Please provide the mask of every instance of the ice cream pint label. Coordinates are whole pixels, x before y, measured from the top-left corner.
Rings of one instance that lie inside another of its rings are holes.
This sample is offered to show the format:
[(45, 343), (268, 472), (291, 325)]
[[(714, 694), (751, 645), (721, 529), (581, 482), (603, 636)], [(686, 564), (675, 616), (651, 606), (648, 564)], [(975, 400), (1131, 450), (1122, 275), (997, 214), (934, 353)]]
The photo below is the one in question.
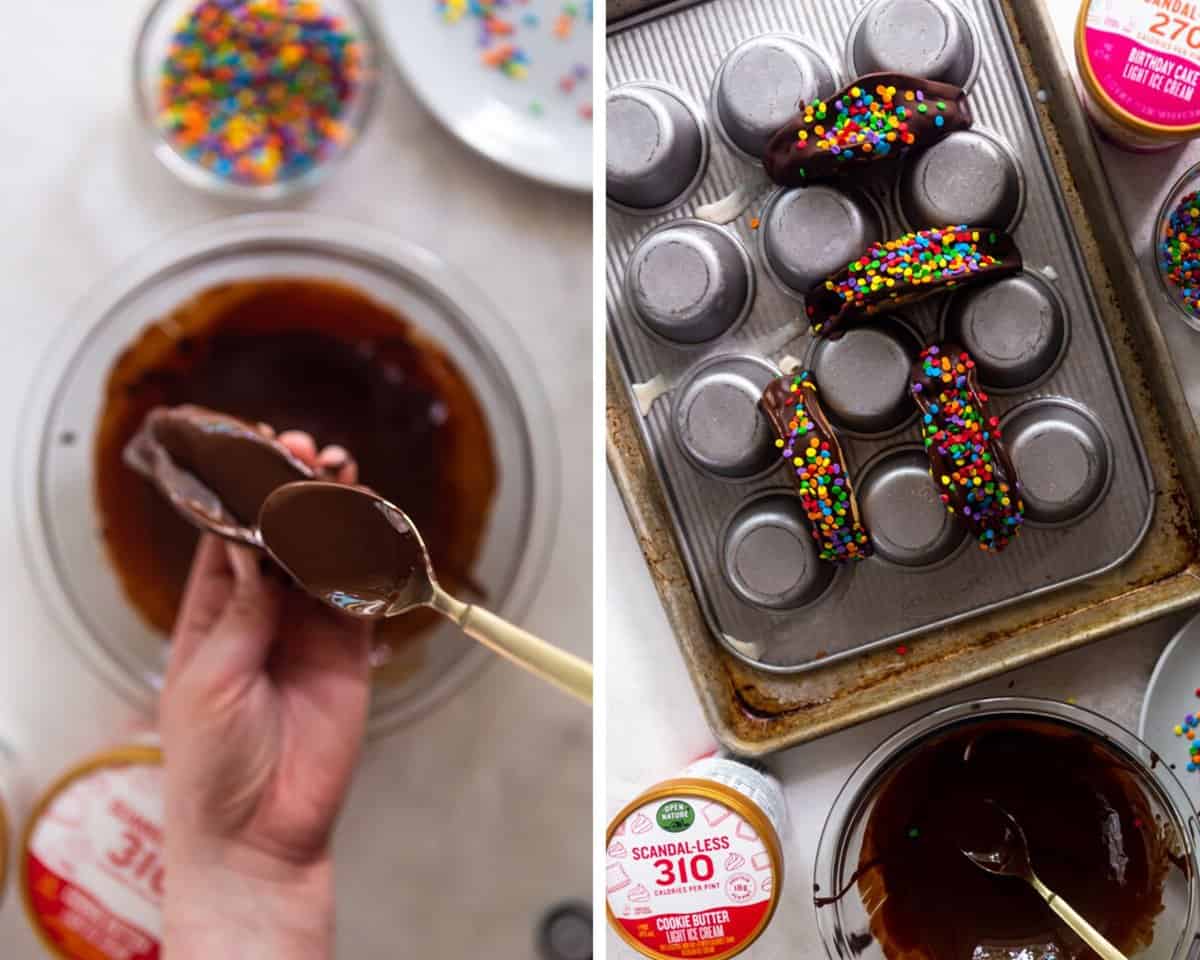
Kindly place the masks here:
[(70, 773), (43, 797), (28, 824), (23, 851), (23, 892), (30, 917), (46, 946), (57, 956), (74, 960), (158, 960), (160, 954), (161, 912), (164, 889), (162, 782), (161, 754), (153, 748), (132, 748), (96, 759)]
[(608, 831), (606, 855), (606, 891), (609, 920), (624, 940), (648, 957), (726, 959), (748, 947), (766, 927), (774, 910), (783, 878), (779, 839), (770, 821), (740, 793), (721, 784), (697, 780), (679, 780), (662, 784), (642, 796), (614, 820)]
[(1106, 116), (1096, 117), (1109, 132), (1115, 123), (1126, 133), (1152, 140), (1183, 139), (1200, 133), (1200, 3), (1177, 0), (1088, 0), (1081, 7), (1076, 35), (1076, 53), (1082, 81), (1089, 96), (1094, 117), (1098, 109)]

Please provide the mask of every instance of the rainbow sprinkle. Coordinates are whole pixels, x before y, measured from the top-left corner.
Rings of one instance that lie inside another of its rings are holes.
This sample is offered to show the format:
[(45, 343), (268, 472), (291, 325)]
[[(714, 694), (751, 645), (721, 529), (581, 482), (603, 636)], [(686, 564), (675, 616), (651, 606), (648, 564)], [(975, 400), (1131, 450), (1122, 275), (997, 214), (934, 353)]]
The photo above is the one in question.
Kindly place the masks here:
[[(1200, 743), (1195, 742), (1197, 729), (1200, 725), (1200, 719), (1194, 713), (1188, 713), (1180, 722), (1173, 727), (1173, 735), (1178, 738), (1185, 738), (1188, 742), (1188, 761), (1186, 765), (1187, 772), (1196, 773), (1200, 768)], [(1200, 689), (1196, 689), (1196, 696), (1200, 699)]]
[(1185, 310), (1193, 316), (1200, 316), (1200, 191), (1194, 191), (1183, 197), (1170, 213), (1158, 245), (1159, 266), (1164, 277), (1174, 287)]
[[(817, 99), (804, 107), (803, 126), (799, 129), (797, 147), (803, 150), (810, 142), (819, 150), (846, 160), (866, 154), (887, 155), (893, 150), (915, 143), (915, 134), (909, 130), (909, 122), (915, 113), (928, 111), (923, 90), (899, 90), (893, 85), (878, 84), (872, 93), (857, 84), (831, 103)], [(945, 100), (934, 101), (937, 111), (945, 111), (947, 107)], [(944, 118), (937, 116), (935, 125), (944, 126)]]
[[(976, 365), (966, 352), (953, 356), (932, 344), (921, 353), (919, 363), (924, 377), (936, 384), (937, 394), (929, 396), (921, 382), (914, 379), (910, 387), (923, 413), (921, 429), (924, 445), (931, 454), (931, 475), (942, 490), (941, 500), (952, 514), (951, 494), (961, 495), (964, 513), (976, 530), (979, 546), (986, 551), (1002, 551), (1017, 533), (1023, 521), (1023, 503), (1002, 472), (997, 471), (995, 446), (1000, 440), (998, 417), (987, 417), (984, 407), (988, 397), (974, 389), (970, 373)], [(939, 471), (935, 468), (934, 453), (941, 461)]]
[(362, 48), (340, 18), (327, 15), (318, 0), (201, 0), (179, 21), (163, 62), (158, 97), (158, 122), (169, 142), (183, 156), (223, 178), (242, 184), (267, 185), (299, 176), (314, 168), (351, 139), (352, 132), (341, 119), (360, 86), (364, 74)]
[[(469, 19), (477, 24), (481, 64), (516, 80), (527, 80), (533, 64), (530, 54), (520, 41), (524, 34), (542, 28), (544, 16), (530, 7), (533, 0), (434, 0), (436, 14), (447, 24), (456, 24)], [(590, 85), (586, 84), (592, 74), (589, 64), (579, 63), (559, 77), (558, 86), (563, 95), (583, 94), (575, 112), (580, 119), (590, 123), (592, 118)], [(560, 6), (559, 12), (552, 17), (551, 33), (560, 41), (571, 40), (577, 20), (585, 19), (590, 23), (593, 19), (593, 3), (568, 2)], [(545, 104), (535, 99), (528, 107), (532, 115), (541, 116), (546, 113)]]
[(829, 441), (820, 438), (818, 429), (807, 409), (803, 390), (817, 390), (810, 373), (805, 370), (794, 377), (790, 387), (794, 406), (788, 426), (790, 434), (786, 441), (782, 438), (775, 440), (785, 460), (790, 461), (798, 479), (798, 490), (819, 548), (819, 555), (822, 560), (838, 563), (870, 556), (873, 551), (869, 535), (858, 519), (848, 475), (840, 459), (840, 453)]
[[(992, 246), (1000, 240), (999, 234), (990, 230), (984, 239), (980, 230), (960, 225), (919, 231), (891, 240), (874, 243), (837, 275), (826, 280), (822, 288), (834, 294), (840, 302), (839, 310), (861, 307), (870, 298), (884, 292), (883, 301), (893, 301), (913, 297), (914, 288), (932, 284), (953, 286), (957, 279), (1000, 264), (1001, 260), (981, 249), (981, 239)], [(825, 325), (816, 315), (816, 307), (810, 303), (807, 307), (813, 332), (819, 334)]]
[[(482, 50), (480, 57), (481, 63), (514, 79), (523, 80), (528, 76), (530, 62), (529, 53), (512, 39), (516, 34), (518, 23), (506, 18), (501, 11), (513, 5), (512, 0), (435, 0), (436, 13), (448, 24), (456, 24), (469, 17), (478, 22), (479, 38), (478, 42)], [(528, 27), (531, 21), (523, 17), (521, 24)]]

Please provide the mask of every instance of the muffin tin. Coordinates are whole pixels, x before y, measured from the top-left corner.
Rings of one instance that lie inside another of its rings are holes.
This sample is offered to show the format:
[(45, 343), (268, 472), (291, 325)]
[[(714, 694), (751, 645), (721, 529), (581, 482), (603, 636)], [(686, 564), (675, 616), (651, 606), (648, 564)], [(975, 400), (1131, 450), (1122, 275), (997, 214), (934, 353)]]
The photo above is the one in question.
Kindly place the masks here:
[(875, 72), (898, 72), (968, 87), (976, 76), (980, 61), (979, 40), (968, 17), (962, 11), (961, 5), (953, 5), (947, 0), (878, 0), (863, 6), (851, 26), (844, 45), (846, 63), (853, 77)]
[(1000, 139), (975, 125), (969, 129), (954, 132), (932, 147), (906, 159), (902, 173), (897, 179), (894, 202), (906, 229), (913, 230), (929, 226), (962, 223), (994, 226), (1011, 231), (1020, 219), (1024, 200), (1024, 180), (1018, 160)]
[(742, 479), (759, 474), (776, 465), (777, 455), (770, 426), (756, 406), (764, 388), (780, 373), (774, 365), (755, 357), (721, 354), (693, 368), (685, 382), (674, 390), (673, 425), (682, 450), (697, 470), (719, 478)]
[(690, 346), (714, 340), (736, 328), (749, 313), (755, 297), (755, 271), (747, 251), (729, 231), (702, 220), (668, 222), (647, 234), (633, 251), (626, 268), (626, 301), (643, 328), (670, 346)]
[[(1130, 555), (1147, 533), (1154, 505), (1151, 476), (1104, 331), (998, 0), (824, 0), (803, 7), (778, 0), (713, 0), (695, 5), (672, 4), (613, 29), (608, 39), (610, 98), (641, 84), (710, 110), (695, 126), (717, 131), (701, 171), (679, 164), (672, 180), (679, 192), (669, 212), (629, 211), (628, 195), (607, 221), (610, 344), (625, 384), (642, 399), (640, 427), (662, 486), (694, 589), (714, 635), (736, 656), (767, 671), (793, 672), (875, 648), (1107, 571)], [(844, 184), (783, 190), (768, 185), (752, 150), (767, 123), (787, 118), (788, 85), (807, 98), (812, 84), (836, 87), (867, 69), (895, 69), (967, 85), (975, 124), (925, 152), (880, 166)], [(954, 337), (972, 352), (1024, 484), (1028, 524), (1014, 543), (1000, 555), (985, 555), (942, 506), (928, 471), (907, 386), (909, 366), (922, 344)], [(876, 241), (911, 229), (965, 222), (1011, 229), (1024, 256), (1023, 273), (909, 307), (848, 332), (840, 341), (814, 341), (799, 303), (807, 286)], [(839, 569), (819, 561), (787, 469), (769, 457), (770, 427), (750, 401), (772, 372), (812, 368), (830, 418), (837, 425), (876, 555)], [(746, 215), (724, 227), (697, 220), (695, 211), (741, 188), (758, 194)], [(624, 151), (622, 127), (609, 125), (609, 157)]]
[(869, 245), (883, 239), (884, 214), (867, 194), (853, 188), (818, 185), (806, 188), (782, 189), (775, 192), (764, 207), (758, 232), (760, 261), (765, 271), (784, 292), (799, 299), (814, 282), (840, 268)]
[(751, 36), (734, 48), (722, 62), (712, 89), (710, 111), (717, 130), (730, 147), (756, 160), (761, 155), (770, 137), (793, 113), (798, 100), (809, 101), (831, 95), (838, 88), (839, 76), (828, 56), (800, 37), (788, 33), (768, 34)]
[(611, 205), (626, 212), (650, 214), (665, 211), (682, 202), (703, 176), (709, 153), (709, 132), (698, 110), (678, 91), (659, 84), (639, 82), (611, 91), (607, 98), (606, 123), (617, 134), (609, 140), (606, 161), (607, 196)]

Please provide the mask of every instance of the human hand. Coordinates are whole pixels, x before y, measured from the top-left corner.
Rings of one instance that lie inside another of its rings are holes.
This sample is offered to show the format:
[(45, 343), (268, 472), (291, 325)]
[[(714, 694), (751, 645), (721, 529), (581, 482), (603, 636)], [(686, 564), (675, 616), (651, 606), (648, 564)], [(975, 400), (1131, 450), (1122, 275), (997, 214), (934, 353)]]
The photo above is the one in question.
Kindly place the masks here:
[[(205, 535), (197, 551), (174, 632), (160, 712), (166, 771), (166, 894), (163, 935), (169, 960), (197, 958), (326, 958), (332, 955), (333, 904), (330, 836), (359, 755), (370, 697), (369, 662), (370, 628), (334, 612), (262, 570), (260, 553)], [(287, 432), (278, 438), (296, 456), (342, 482), (356, 482), (357, 468), (339, 447), (318, 452), (308, 435)]]

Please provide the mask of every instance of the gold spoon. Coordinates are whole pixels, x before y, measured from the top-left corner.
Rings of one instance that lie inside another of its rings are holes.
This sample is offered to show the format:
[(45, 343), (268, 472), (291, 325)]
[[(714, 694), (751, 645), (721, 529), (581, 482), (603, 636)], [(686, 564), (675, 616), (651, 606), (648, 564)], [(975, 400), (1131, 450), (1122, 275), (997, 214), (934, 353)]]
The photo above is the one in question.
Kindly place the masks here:
[(1026, 837), (1021, 827), (1010, 814), (992, 800), (979, 803), (976, 817), (970, 818), (970, 836), (960, 837), (960, 848), (966, 857), (987, 873), (1024, 879), (1060, 918), (1094, 951), (1104, 960), (1126, 960), (1125, 956), (1085, 919), (1041, 881), (1033, 871)]
[(320, 481), (289, 482), (273, 491), (263, 503), (256, 527), (263, 547), (307, 591), (337, 610), (362, 619), (375, 620), (403, 615), (418, 607), (429, 607), (458, 624), (467, 635), (587, 704), (592, 703), (592, 666), (482, 608), (456, 600), (438, 584), (423, 540), (410, 519), (399, 508), (367, 488)]

